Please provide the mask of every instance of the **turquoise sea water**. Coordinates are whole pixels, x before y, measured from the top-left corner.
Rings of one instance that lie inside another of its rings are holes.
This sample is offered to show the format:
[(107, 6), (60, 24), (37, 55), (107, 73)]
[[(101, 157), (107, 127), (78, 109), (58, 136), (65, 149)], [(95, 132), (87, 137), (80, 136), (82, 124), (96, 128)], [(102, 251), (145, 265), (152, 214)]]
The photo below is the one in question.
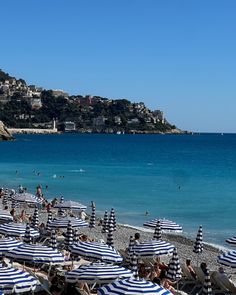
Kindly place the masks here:
[[(118, 222), (141, 226), (144, 221), (158, 217), (168, 218), (182, 225), (186, 235), (194, 237), (199, 225), (203, 225), (205, 241), (225, 246), (224, 240), (231, 236), (236, 235), (236, 135), (227, 134), (223, 136), (218, 134), (186, 135), (181, 136), (167, 135), (92, 135), (65, 134), (61, 135), (18, 135), (15, 142), (0, 142), (0, 186), (17, 188), (20, 183), (34, 193), (36, 185), (49, 186), (43, 191), (48, 198), (63, 195), (65, 199), (75, 199), (89, 206), (91, 200), (95, 201), (99, 212), (103, 214), (104, 210), (114, 207), (117, 213)], [(149, 216), (143, 215), (147, 209)]]

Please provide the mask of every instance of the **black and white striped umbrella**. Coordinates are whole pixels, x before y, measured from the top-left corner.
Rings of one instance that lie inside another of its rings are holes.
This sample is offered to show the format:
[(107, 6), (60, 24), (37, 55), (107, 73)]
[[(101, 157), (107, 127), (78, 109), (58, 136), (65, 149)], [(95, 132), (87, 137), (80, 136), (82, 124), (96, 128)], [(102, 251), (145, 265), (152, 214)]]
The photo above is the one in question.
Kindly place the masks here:
[(66, 215), (64, 210), (60, 207), (59, 206), (57, 216), (60, 217), (64, 217)]
[(8, 196), (5, 194), (3, 197), (2, 201), (2, 205), (5, 206), (7, 206), (8, 201), (7, 203), (8, 200)]
[(133, 236), (130, 236), (129, 245), (127, 251), (127, 257), (126, 259), (128, 263), (131, 261), (131, 258), (133, 254), (133, 247), (135, 244), (134, 240), (135, 242), (135, 240)]
[(12, 197), (12, 199), (13, 199), (18, 202), (21, 202), (33, 204), (42, 203), (42, 200), (36, 196), (32, 194), (28, 193), (19, 193), (21, 194), (17, 194)]
[(56, 233), (54, 229), (53, 231), (52, 229), (50, 238), (49, 243), (49, 247), (51, 247), (53, 249), (57, 249), (57, 242)]
[(116, 231), (116, 221), (115, 212), (114, 208), (112, 208), (110, 214), (108, 222), (108, 228), (109, 230), (109, 225), (111, 222), (113, 230), (114, 231)]
[(135, 253), (133, 253), (131, 257), (130, 263), (131, 269), (131, 270), (135, 279), (139, 278), (138, 277), (138, 259)]
[(222, 264), (226, 266), (228, 266), (232, 268), (236, 268), (236, 251), (234, 250), (232, 251), (226, 252), (220, 255), (219, 255), (217, 259), (218, 263)]
[(67, 249), (70, 245), (74, 244), (73, 243), (73, 240), (74, 236), (72, 227), (71, 222), (69, 219), (67, 229), (65, 236), (64, 244)]
[(79, 233), (77, 229), (74, 229), (73, 232), (73, 243), (77, 243), (79, 240)]
[(92, 207), (92, 211), (90, 219), (89, 227), (92, 228), (96, 227), (95, 226), (96, 219), (95, 206), (93, 203)]
[(174, 281), (178, 281), (182, 277), (181, 272), (180, 262), (179, 259), (176, 248), (175, 248), (173, 252), (173, 253), (172, 257), (168, 266), (168, 268), (167, 272), (166, 277)]
[(23, 244), (23, 245), (10, 251), (6, 254), (6, 256), (15, 260), (19, 260), (28, 262), (40, 263), (59, 264), (64, 263), (64, 258), (62, 254), (56, 250), (53, 249), (49, 247), (40, 245), (32, 244)]
[(88, 223), (80, 219), (73, 217), (60, 217), (62, 218), (57, 218), (50, 222), (49, 225), (50, 228), (59, 228), (63, 229), (67, 228), (69, 220), (70, 222), (71, 220), (71, 225), (73, 228), (86, 227), (88, 226)]
[(25, 234), (23, 238), (23, 242), (27, 244), (30, 244), (32, 239), (30, 233), (30, 226), (28, 222), (26, 225), (26, 227)]
[(51, 228), (49, 226), (52, 220), (52, 212), (53, 211), (49, 210), (48, 215), (46, 227), (46, 230), (49, 230)]
[(13, 199), (12, 198), (11, 207), (12, 209), (17, 208), (19, 206), (17, 201)]
[(3, 221), (7, 221), (5, 222), (9, 221), (13, 221), (13, 217), (8, 211), (4, 210), (1, 210), (0, 208), (0, 220)]
[(10, 267), (0, 267), (0, 284), (1, 288), (5, 295), (6, 294), (15, 294), (27, 292), (34, 291), (36, 287), (39, 283), (38, 280), (27, 272), (17, 269)]
[[(26, 224), (16, 223), (10, 223), (6, 224), (1, 224), (0, 227), (0, 234), (2, 234), (6, 236), (12, 236), (19, 237), (19, 236), (23, 237), (25, 234), (26, 228)], [(34, 238), (39, 236), (39, 232), (36, 230), (32, 228), (30, 228), (30, 235), (33, 239)]]
[(174, 222), (166, 219), (153, 219), (153, 220), (145, 222), (143, 225), (146, 227), (153, 228), (155, 228), (158, 221), (159, 220), (161, 224), (161, 227), (162, 231), (167, 231), (182, 232), (182, 226), (181, 226)]
[(60, 203), (64, 203), (64, 198), (65, 197), (61, 196), (60, 201)]
[(157, 295), (155, 294), (164, 295), (173, 295), (170, 291), (165, 289), (157, 284), (152, 283), (152, 282), (141, 279), (130, 278), (128, 279), (118, 280), (111, 283), (100, 288), (98, 288), (98, 295), (139, 295), (143, 294), (148, 295)]
[(212, 289), (210, 277), (210, 276), (208, 268), (206, 271), (204, 284), (203, 287), (202, 294), (205, 295), (211, 295), (212, 293)]
[(102, 233), (107, 233), (108, 231), (108, 213), (109, 212), (105, 211), (103, 220), (102, 225)]
[(202, 252), (203, 250), (203, 239), (202, 226), (200, 226), (197, 234), (196, 240), (194, 246), (193, 252), (197, 253), (198, 254)]
[(234, 246), (236, 246), (236, 238), (234, 235), (234, 237), (226, 239), (226, 242)]
[(157, 240), (161, 240), (162, 234), (161, 223), (159, 219), (156, 224), (155, 230), (154, 232), (153, 239)]
[(119, 278), (129, 278), (133, 275), (132, 271), (123, 267), (115, 265), (102, 263), (91, 263), (93, 264), (79, 266), (79, 268), (69, 272), (66, 275), (66, 281), (72, 283), (76, 283), (77, 281), (82, 282), (86, 282), (90, 284), (97, 283), (102, 283), (102, 284), (111, 282)]
[(34, 213), (32, 218), (31, 227), (36, 228), (40, 227), (39, 226), (39, 220), (38, 209), (39, 208), (35, 207)]
[(109, 225), (109, 230), (107, 236), (107, 240), (106, 244), (111, 247), (115, 246), (114, 245), (113, 238), (113, 225), (111, 222)]
[(123, 258), (121, 256), (115, 249), (111, 247), (106, 244), (104, 244), (96, 242), (80, 242), (76, 244), (72, 244), (69, 248), (72, 254), (82, 256), (86, 258), (87, 259), (104, 261), (105, 262), (122, 262)]
[(86, 206), (78, 202), (73, 201), (69, 200), (70, 201), (65, 201), (61, 203), (55, 205), (54, 208), (70, 209), (79, 210), (86, 210), (87, 208)]
[(10, 237), (8, 238), (1, 238), (0, 241), (0, 255), (4, 254), (9, 251), (13, 249), (22, 245), (23, 243), (21, 241), (14, 239)]
[(151, 257), (155, 256), (166, 255), (172, 253), (175, 247), (171, 244), (162, 240), (152, 240), (144, 242), (143, 242), (134, 246), (133, 245), (133, 250), (138, 256), (145, 257)]

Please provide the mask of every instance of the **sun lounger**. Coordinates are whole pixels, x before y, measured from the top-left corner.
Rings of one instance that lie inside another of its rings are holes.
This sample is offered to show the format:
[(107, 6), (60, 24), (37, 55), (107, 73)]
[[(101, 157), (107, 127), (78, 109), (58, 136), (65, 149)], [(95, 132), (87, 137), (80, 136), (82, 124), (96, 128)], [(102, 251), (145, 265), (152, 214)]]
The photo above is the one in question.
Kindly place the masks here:
[(187, 264), (182, 264), (181, 267), (183, 275), (183, 280), (182, 278), (181, 283), (182, 284), (180, 287), (181, 290), (185, 290), (190, 294), (195, 294), (198, 290), (198, 294), (202, 289), (202, 284), (199, 280), (194, 278), (189, 271), (186, 265)]
[(225, 277), (223, 280), (222, 278), (218, 272), (213, 272), (211, 275), (211, 281), (215, 287), (217, 289), (214, 289), (214, 293), (222, 293), (226, 294), (228, 293), (232, 294), (236, 294), (236, 288), (232, 282), (228, 279)]

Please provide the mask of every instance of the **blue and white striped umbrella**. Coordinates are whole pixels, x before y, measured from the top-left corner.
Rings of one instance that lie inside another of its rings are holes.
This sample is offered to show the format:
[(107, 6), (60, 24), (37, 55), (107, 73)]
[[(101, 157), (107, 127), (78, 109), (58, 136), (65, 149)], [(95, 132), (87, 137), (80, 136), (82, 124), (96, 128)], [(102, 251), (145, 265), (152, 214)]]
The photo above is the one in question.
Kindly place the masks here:
[(226, 239), (226, 242), (232, 245), (236, 246), (236, 237), (234, 237)]
[(51, 228), (49, 226), (52, 221), (52, 212), (53, 211), (49, 210), (48, 215), (46, 227), (46, 230), (49, 230)]
[(161, 223), (159, 219), (156, 224), (155, 230), (154, 232), (153, 239), (157, 240), (161, 240), (162, 234), (162, 232)]
[(166, 277), (174, 281), (178, 281), (182, 277), (181, 272), (180, 262), (179, 259), (176, 248), (175, 248), (173, 252), (173, 253), (172, 257), (168, 266), (168, 268), (167, 272)]
[(32, 194), (28, 193), (19, 193), (21, 194), (17, 194), (12, 197), (12, 199), (13, 199), (18, 202), (22, 202), (29, 203), (33, 204), (42, 203), (42, 200), (36, 196)]
[(38, 209), (39, 208), (35, 207), (34, 213), (32, 218), (31, 227), (36, 228), (40, 227), (39, 226), (39, 220)]
[(113, 226), (113, 225), (111, 222), (109, 225), (109, 230), (107, 236), (107, 243), (106, 241), (107, 245), (110, 245), (108, 246), (112, 247), (114, 246), (113, 237), (113, 229), (114, 231)]
[(73, 236), (73, 231), (70, 219), (68, 222), (67, 230), (65, 236), (64, 244), (67, 249), (70, 245), (74, 244), (73, 243), (73, 239), (74, 235)]
[(78, 202), (73, 201), (69, 200), (70, 201), (66, 201), (55, 205), (54, 208), (70, 209), (79, 210), (86, 210), (87, 208), (86, 206)]
[(133, 275), (132, 271), (123, 267), (115, 265), (102, 263), (91, 263), (93, 264), (79, 266), (79, 268), (69, 272), (66, 275), (66, 280), (67, 282), (76, 283), (77, 281), (82, 282), (86, 282), (90, 284), (95, 283), (106, 283), (111, 282), (119, 278), (129, 278)]
[(172, 253), (175, 247), (171, 244), (167, 242), (160, 240), (149, 240), (151, 241), (146, 241), (141, 243), (134, 246), (133, 245), (133, 250), (138, 256), (145, 257), (150, 257), (155, 256), (166, 255)]
[(203, 284), (203, 289), (201, 294), (204, 295), (209, 295), (213, 294), (212, 289), (211, 283), (209, 270), (207, 269), (206, 271), (204, 285)]
[(153, 228), (155, 228), (157, 224), (158, 220), (160, 221), (161, 225), (162, 232), (163, 231), (167, 231), (182, 232), (182, 226), (181, 226), (174, 222), (166, 219), (154, 219), (153, 220), (145, 222), (143, 225), (146, 227)]
[(5, 206), (7, 206), (8, 196), (5, 194), (3, 197), (2, 201), (2, 205)]
[(59, 206), (57, 216), (60, 217), (65, 217), (66, 215), (64, 210), (60, 207)]
[(108, 213), (109, 212), (105, 211), (103, 220), (102, 225), (102, 233), (107, 233), (108, 231)]
[(61, 196), (60, 201), (61, 204), (64, 203), (64, 198), (65, 197)]
[(126, 259), (128, 263), (131, 261), (131, 258), (133, 254), (133, 247), (135, 244), (135, 240), (133, 236), (130, 236), (129, 244), (127, 252), (127, 257)]
[(53, 250), (52, 248), (45, 246), (33, 244), (23, 244), (23, 245), (17, 248), (10, 251), (6, 254), (6, 256), (15, 260), (27, 261), (36, 263), (40, 263), (59, 264), (64, 263), (64, 258), (62, 254), (56, 250)]
[(22, 245), (23, 243), (21, 241), (17, 240), (14, 239), (9, 237), (10, 238), (4, 238), (0, 239), (0, 255), (4, 254), (9, 251)]
[(50, 247), (55, 250), (56, 248), (57, 250), (57, 242), (56, 233), (54, 229), (53, 231), (52, 229), (51, 234), (49, 242), (49, 247)]
[(21, 270), (10, 267), (0, 267), (0, 284), (2, 291), (3, 289), (4, 294), (15, 294), (27, 292), (34, 291), (36, 287), (39, 283), (37, 279), (26, 272)]
[(18, 208), (19, 206), (18, 202), (16, 200), (12, 199), (11, 206), (12, 210), (14, 208)]
[(96, 242), (79, 242), (79, 243), (71, 245), (70, 248), (71, 253), (75, 255), (83, 256), (87, 259), (98, 260), (106, 262), (122, 262), (123, 259), (119, 253), (114, 249), (105, 244), (100, 243)]
[[(2, 234), (6, 236), (13, 236), (17, 237), (19, 236), (23, 237), (25, 234), (26, 228), (26, 224), (14, 223), (10, 223), (6, 224), (7, 223), (0, 225), (0, 234)], [(39, 236), (39, 232), (36, 230), (32, 228), (30, 228), (30, 234), (32, 238), (34, 238)]]
[(152, 283), (152, 282), (141, 279), (130, 278), (128, 279), (118, 280), (114, 282), (100, 288), (98, 288), (98, 295), (139, 295), (143, 294), (148, 295), (157, 295), (155, 294), (164, 295), (173, 295), (170, 291), (165, 289), (157, 284)]
[(134, 278), (137, 279), (138, 279), (138, 259), (135, 253), (133, 253), (131, 257), (130, 264), (131, 270), (133, 273)]
[(89, 226), (90, 228), (94, 228), (95, 227), (96, 217), (95, 209), (95, 205), (92, 205), (92, 213), (91, 214)]
[(228, 266), (232, 268), (236, 268), (236, 251), (233, 250), (233, 251), (226, 252), (220, 255), (219, 255), (217, 259), (218, 263), (223, 264), (223, 265)]
[(203, 250), (203, 242), (202, 244), (203, 239), (202, 226), (200, 226), (197, 234), (196, 240), (194, 246), (193, 252), (194, 252), (198, 254), (202, 252)]
[(23, 242), (29, 244), (30, 244), (32, 239), (30, 233), (30, 226), (28, 222), (26, 225), (26, 227), (25, 234), (23, 238)]
[(108, 231), (110, 227), (110, 224), (112, 224), (113, 231), (116, 231), (116, 220), (114, 208), (112, 208), (109, 216), (108, 225)]
[(67, 228), (69, 220), (70, 222), (71, 220), (71, 225), (73, 228), (86, 227), (88, 226), (88, 223), (80, 219), (73, 217), (64, 217), (60, 218), (57, 218), (50, 222), (49, 227), (52, 228)]
[(0, 210), (0, 220), (3, 221), (13, 221), (13, 217), (8, 211), (4, 210)]
[(77, 243), (79, 240), (79, 233), (77, 229), (74, 229), (73, 234), (73, 243)]

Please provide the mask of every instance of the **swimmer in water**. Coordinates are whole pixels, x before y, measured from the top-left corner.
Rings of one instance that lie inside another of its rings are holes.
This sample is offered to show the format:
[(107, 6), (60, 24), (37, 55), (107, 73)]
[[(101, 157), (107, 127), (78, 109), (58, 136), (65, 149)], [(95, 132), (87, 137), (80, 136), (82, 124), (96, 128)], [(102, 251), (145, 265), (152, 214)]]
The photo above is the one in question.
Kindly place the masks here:
[(147, 211), (146, 210), (144, 215), (146, 216), (149, 215), (149, 212)]

